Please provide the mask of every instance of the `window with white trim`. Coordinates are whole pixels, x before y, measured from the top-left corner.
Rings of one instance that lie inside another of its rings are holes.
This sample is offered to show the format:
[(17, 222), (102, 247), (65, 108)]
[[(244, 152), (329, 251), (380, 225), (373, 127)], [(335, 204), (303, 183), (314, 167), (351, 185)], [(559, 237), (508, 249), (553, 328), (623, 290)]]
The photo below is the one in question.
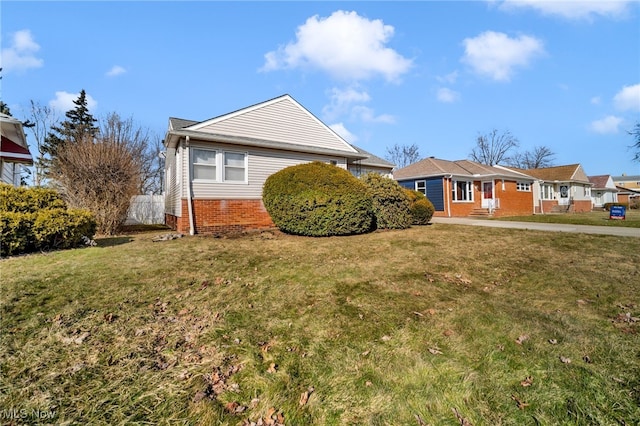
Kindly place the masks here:
[(217, 152), (212, 150), (193, 148), (192, 150), (193, 172), (193, 179), (198, 180), (218, 180), (217, 173), (217, 160), (216, 162)]
[(192, 148), (191, 152), (193, 176), (193, 180), (238, 183), (242, 183), (247, 182), (247, 154), (242, 152), (222, 151), (198, 148)]
[(242, 153), (230, 152), (224, 152), (224, 175), (223, 180), (229, 182), (246, 182), (246, 154)]
[(473, 181), (453, 181), (452, 196), (452, 201), (473, 201)]
[(541, 187), (541, 198), (544, 200), (552, 200), (554, 199), (554, 195), (553, 186), (552, 184), (542, 184)]
[(415, 181), (415, 190), (420, 192), (424, 194), (426, 197), (426, 182), (425, 180)]
[(518, 191), (530, 192), (531, 190), (531, 183), (529, 182), (517, 182), (516, 185), (517, 192)]

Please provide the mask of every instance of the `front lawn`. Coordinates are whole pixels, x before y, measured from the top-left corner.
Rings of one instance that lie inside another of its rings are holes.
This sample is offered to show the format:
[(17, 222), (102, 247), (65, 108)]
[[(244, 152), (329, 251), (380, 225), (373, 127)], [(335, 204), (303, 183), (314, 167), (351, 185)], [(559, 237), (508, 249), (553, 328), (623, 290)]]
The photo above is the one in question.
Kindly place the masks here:
[(614, 219), (610, 219), (609, 212), (605, 211), (596, 211), (584, 213), (543, 214), (523, 216), (503, 217), (494, 220), (515, 221), (545, 223), (554, 223), (580, 225), (609, 226), (614, 226), (640, 228), (640, 210), (634, 209), (626, 209), (626, 220)]
[(640, 410), (640, 239), (438, 224), (350, 237), (306, 238), (267, 232), (234, 239), (194, 237), (152, 243), (153, 232), (98, 241), (97, 247), (15, 257), (1, 260), (0, 412), (4, 424), (227, 424), (343, 425), (347, 424), (432, 425), (487, 425), (560, 424), (587, 425), (636, 424)]

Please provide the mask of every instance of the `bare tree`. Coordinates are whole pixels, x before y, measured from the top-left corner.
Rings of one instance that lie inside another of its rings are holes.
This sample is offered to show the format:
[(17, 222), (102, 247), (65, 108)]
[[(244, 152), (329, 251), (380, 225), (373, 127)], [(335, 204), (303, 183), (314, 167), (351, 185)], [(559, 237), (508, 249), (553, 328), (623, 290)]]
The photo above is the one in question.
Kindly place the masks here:
[(45, 174), (45, 170), (47, 166), (47, 161), (43, 147), (44, 142), (52, 127), (58, 120), (57, 115), (54, 109), (47, 105), (31, 100), (30, 103), (30, 121), (34, 125), (29, 128), (33, 135), (35, 140), (38, 153), (35, 163), (35, 169), (33, 177), (33, 181), (34, 185), (39, 186), (44, 183)]
[(519, 146), (519, 140), (508, 131), (501, 132), (496, 129), (494, 129), (485, 135), (480, 134), (477, 139), (476, 146), (472, 150), (470, 154), (471, 160), (484, 164), (492, 166), (501, 163), (508, 163), (510, 159), (509, 155), (511, 151)]
[(114, 112), (109, 114), (102, 121), (99, 134), (102, 139), (111, 141), (117, 144), (128, 146), (127, 147), (138, 160), (141, 178), (138, 190), (138, 194), (159, 194), (162, 190), (162, 174), (164, 165), (160, 153), (162, 149), (162, 144), (160, 139), (156, 136), (153, 141), (151, 135), (148, 130), (137, 125), (131, 117), (124, 119)]
[(637, 122), (635, 126), (632, 130), (628, 132), (634, 139), (634, 143), (630, 148), (635, 150), (635, 155), (634, 153), (633, 161), (640, 162), (640, 122)]
[(555, 155), (551, 149), (545, 146), (536, 146), (530, 151), (519, 152), (512, 156), (507, 162), (508, 165), (522, 169), (533, 169), (549, 167), (553, 166)]
[(402, 168), (408, 165), (418, 161), (421, 159), (419, 148), (416, 144), (408, 145), (403, 145), (401, 146), (396, 143), (392, 146), (386, 148), (386, 153), (385, 158), (389, 161), (395, 164), (397, 169)]

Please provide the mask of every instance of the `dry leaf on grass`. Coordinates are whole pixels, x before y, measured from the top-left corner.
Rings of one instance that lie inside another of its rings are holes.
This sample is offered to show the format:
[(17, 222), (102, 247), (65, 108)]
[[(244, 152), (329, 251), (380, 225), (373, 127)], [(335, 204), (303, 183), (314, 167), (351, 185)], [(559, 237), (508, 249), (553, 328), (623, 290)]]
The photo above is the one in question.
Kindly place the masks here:
[(560, 358), (561, 362), (567, 364), (571, 363), (571, 359), (563, 356), (560, 356)]
[(434, 347), (432, 348), (428, 348), (428, 350), (431, 354), (436, 355), (444, 354), (443, 353), (438, 347)]
[(267, 370), (268, 373), (276, 373), (277, 369), (277, 365), (275, 363), (271, 363), (268, 369)]
[(522, 344), (524, 341), (528, 340), (529, 336), (525, 334), (522, 335), (520, 335), (516, 340), (517, 345), (518, 344)]
[(309, 387), (308, 390), (302, 393), (299, 401), (299, 405), (302, 406), (306, 405), (310, 396), (314, 391), (315, 390), (313, 387)]
[(558, 343), (556, 339), (549, 339), (548, 342), (553, 345), (557, 344)]
[(525, 378), (526, 379), (520, 382), (521, 386), (526, 387), (528, 387), (532, 385), (533, 381), (533, 377), (529, 376)]
[(522, 409), (521, 410), (528, 406), (529, 404), (524, 402), (514, 395), (512, 395), (511, 398), (516, 402), (518, 409)]

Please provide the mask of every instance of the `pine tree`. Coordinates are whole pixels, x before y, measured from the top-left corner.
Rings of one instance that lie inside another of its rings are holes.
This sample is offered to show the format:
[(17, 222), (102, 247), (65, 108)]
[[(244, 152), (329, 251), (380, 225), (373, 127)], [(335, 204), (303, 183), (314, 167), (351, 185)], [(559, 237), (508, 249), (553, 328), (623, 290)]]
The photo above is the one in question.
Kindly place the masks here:
[(86, 93), (83, 88), (80, 93), (78, 98), (72, 102), (77, 106), (73, 109), (65, 112), (66, 120), (61, 122), (59, 126), (52, 126), (51, 130), (45, 139), (42, 147), (43, 153), (49, 156), (48, 162), (52, 162), (57, 156), (58, 151), (63, 144), (70, 143), (76, 143), (88, 137), (93, 138), (98, 135), (99, 129), (96, 124), (97, 120), (90, 114), (87, 105)]

